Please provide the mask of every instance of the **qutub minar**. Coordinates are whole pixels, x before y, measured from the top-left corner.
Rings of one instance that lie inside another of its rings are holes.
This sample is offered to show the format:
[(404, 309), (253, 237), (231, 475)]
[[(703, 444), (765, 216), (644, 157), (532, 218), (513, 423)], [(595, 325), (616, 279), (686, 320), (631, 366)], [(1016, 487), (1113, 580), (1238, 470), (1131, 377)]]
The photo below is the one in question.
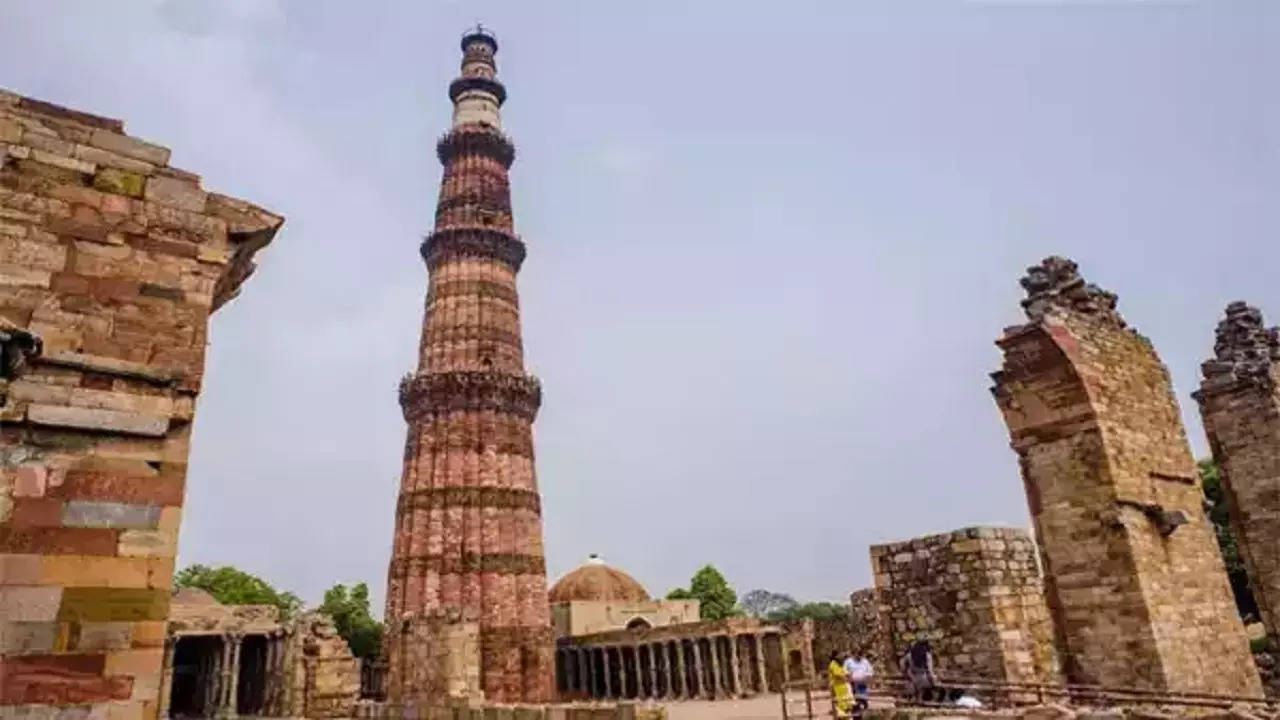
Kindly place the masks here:
[[(524, 371), (516, 275), (525, 256), (525, 246), (513, 230), (508, 174), (515, 148), (501, 132), (500, 110), (507, 93), (495, 76), (496, 38), (479, 27), (463, 36), (461, 74), (448, 88), (454, 107), (452, 128), (436, 145), (443, 172), (434, 229), (420, 247), (430, 274), (417, 372), (400, 384), (400, 403), (409, 426), (388, 581), (386, 617), (389, 622), (457, 610), (479, 621), (480, 685), (487, 700), (498, 702), (541, 702), (552, 698), (552, 647), (539, 494), (535, 476), (531, 426), (540, 404), (540, 384)], [(390, 674), (398, 673), (392, 656)]]

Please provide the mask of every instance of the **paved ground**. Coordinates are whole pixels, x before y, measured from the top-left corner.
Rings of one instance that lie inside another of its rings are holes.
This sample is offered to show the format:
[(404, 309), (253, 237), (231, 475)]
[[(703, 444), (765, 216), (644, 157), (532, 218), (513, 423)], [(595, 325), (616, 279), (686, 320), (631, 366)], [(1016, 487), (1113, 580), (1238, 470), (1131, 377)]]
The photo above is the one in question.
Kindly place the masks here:
[(780, 720), (782, 714), (779, 696), (775, 693), (746, 699), (713, 701), (687, 701), (667, 703), (668, 720)]

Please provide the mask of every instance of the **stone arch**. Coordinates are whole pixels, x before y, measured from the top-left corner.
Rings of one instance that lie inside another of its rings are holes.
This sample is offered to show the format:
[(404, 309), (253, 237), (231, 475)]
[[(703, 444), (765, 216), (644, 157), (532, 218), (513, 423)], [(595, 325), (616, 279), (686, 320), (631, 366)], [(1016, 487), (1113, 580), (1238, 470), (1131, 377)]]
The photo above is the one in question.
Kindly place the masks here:
[(628, 621), (624, 629), (631, 631), (647, 630), (652, 628), (652, 624), (645, 618), (638, 616)]

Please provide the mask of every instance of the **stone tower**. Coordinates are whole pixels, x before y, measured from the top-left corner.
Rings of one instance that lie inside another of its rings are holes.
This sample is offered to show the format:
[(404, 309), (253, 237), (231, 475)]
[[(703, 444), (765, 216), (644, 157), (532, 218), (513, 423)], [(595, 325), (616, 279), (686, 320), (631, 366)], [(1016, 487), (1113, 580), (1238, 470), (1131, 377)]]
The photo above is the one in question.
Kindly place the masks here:
[(1059, 657), (1070, 682), (1171, 690), (1261, 695), (1261, 687), (1210, 524), (1203, 511), (1201, 486), (1166, 370), (1148, 340), (1127, 326), (1116, 310), (1116, 296), (1084, 282), (1072, 261), (1052, 257), (1029, 269), (1022, 282), (1028, 296), (1022, 303), (1028, 323), (1007, 329), (997, 343), (1004, 353), (1003, 367), (993, 376), (993, 391), (1018, 457), (1044, 567), (1046, 596), (1054, 622)]
[[(461, 75), (450, 84), (449, 95), (454, 105), (452, 129), (436, 145), (443, 172), (434, 229), (420, 247), (430, 274), (417, 372), (401, 382), (399, 397), (408, 428), (388, 585), (386, 617), (391, 624), (458, 612), (479, 622), (481, 688), (487, 700), (498, 702), (544, 702), (551, 697), (552, 648), (539, 495), (535, 477), (531, 426), (540, 404), (540, 384), (524, 371), (516, 276), (525, 256), (525, 247), (513, 230), (508, 175), (515, 148), (501, 131), (499, 110), (507, 93), (495, 76), (496, 39), (479, 27), (463, 36)], [(431, 700), (426, 689), (405, 688), (405, 694)], [(389, 675), (402, 677), (392, 656)]]
[(1218, 464), (1241, 555), (1249, 576), (1250, 584), (1268, 633), (1274, 637), (1280, 632), (1280, 381), (1280, 330), (1264, 327), (1261, 311), (1237, 301), (1227, 306), (1225, 318), (1217, 325), (1214, 358), (1202, 364), (1202, 387), (1193, 395), (1198, 402), (1212, 453)]

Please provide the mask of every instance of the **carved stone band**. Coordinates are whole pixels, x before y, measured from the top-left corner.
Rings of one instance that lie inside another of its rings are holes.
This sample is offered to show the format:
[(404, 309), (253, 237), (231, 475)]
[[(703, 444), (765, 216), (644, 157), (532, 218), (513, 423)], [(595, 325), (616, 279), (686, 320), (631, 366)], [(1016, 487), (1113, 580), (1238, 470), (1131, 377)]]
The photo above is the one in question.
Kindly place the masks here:
[(451, 486), (414, 491), (400, 494), (397, 511), (410, 508), (423, 509), (462, 507), (471, 507), (530, 510), (540, 514), (540, 500), (538, 492), (524, 489), (495, 487)]
[(470, 295), (489, 298), (497, 298), (518, 307), (519, 302), (517, 293), (514, 288), (507, 284), (481, 280), (453, 280), (432, 283), (428, 292), (427, 301), (428, 305), (442, 298), (449, 297)]
[(513, 646), (521, 646), (530, 645), (550, 652), (551, 648), (545, 646), (554, 640), (551, 627), (535, 626), (482, 626), (480, 639), (482, 648), (490, 648), (494, 650), (504, 649)]
[(437, 156), (440, 162), (447, 165), (453, 159), (463, 155), (475, 154), (492, 158), (500, 162), (504, 167), (509, 168), (515, 159), (515, 149), (513, 143), (503, 135), (495, 130), (482, 125), (470, 125), (456, 128), (442, 137), (437, 144)]
[(450, 83), (449, 90), (450, 100), (456, 103), (458, 99), (463, 93), (474, 90), (484, 92), (494, 96), (500, 106), (506, 101), (506, 89), (498, 80), (481, 76), (465, 76), (457, 78)]
[(545, 561), (542, 556), (521, 554), (495, 554), (463, 553), (459, 555), (423, 554), (401, 556), (393, 560), (389, 573), (391, 578), (402, 578), (408, 575), (432, 571), (443, 574), (492, 573), (504, 575), (545, 575)]
[(495, 259), (509, 266), (513, 271), (518, 272), (526, 255), (525, 244), (512, 234), (499, 228), (480, 226), (459, 226), (439, 229), (428, 235), (421, 245), (420, 251), (430, 270), (434, 269), (442, 260), (452, 257), (478, 257)]
[(400, 402), (406, 421), (412, 421), (424, 415), (461, 411), (493, 411), (510, 413), (529, 421), (533, 420), (540, 405), (541, 395), (540, 385), (536, 378), (495, 372), (477, 371), (452, 371), (448, 372), (419, 374), (405, 379), (400, 386)]

